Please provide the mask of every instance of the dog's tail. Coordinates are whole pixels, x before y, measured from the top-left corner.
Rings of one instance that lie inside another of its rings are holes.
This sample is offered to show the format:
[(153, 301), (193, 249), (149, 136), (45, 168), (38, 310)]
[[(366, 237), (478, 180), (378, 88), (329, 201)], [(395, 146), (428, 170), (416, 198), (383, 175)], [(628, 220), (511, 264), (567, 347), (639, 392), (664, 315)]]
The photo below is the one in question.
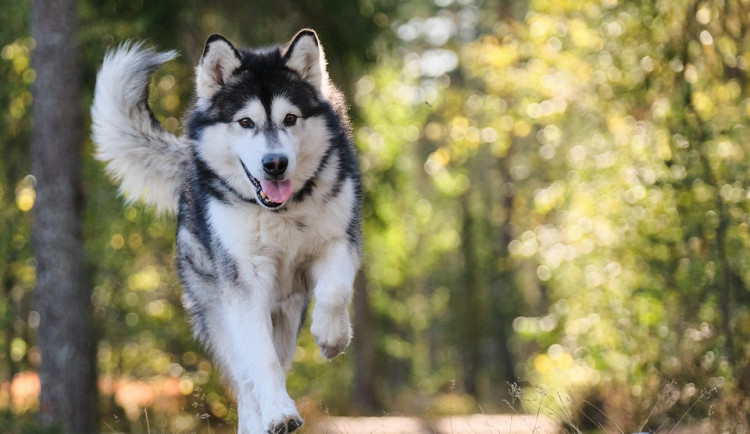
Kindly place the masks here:
[(188, 139), (168, 133), (154, 116), (148, 104), (150, 76), (160, 65), (175, 58), (177, 52), (157, 52), (140, 44), (125, 43), (115, 50), (108, 52), (98, 73), (92, 110), (92, 137), (96, 147), (96, 158), (107, 163), (106, 170), (120, 185), (120, 190), (130, 202), (139, 199), (156, 206), (159, 211), (172, 212), (176, 210), (181, 185), (185, 177), (190, 154)]

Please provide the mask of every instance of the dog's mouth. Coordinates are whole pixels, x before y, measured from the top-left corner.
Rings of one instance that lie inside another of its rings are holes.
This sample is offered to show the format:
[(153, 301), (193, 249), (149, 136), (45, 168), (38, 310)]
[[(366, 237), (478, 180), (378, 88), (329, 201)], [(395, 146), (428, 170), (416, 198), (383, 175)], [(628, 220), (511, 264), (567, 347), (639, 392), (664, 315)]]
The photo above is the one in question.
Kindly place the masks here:
[(253, 176), (242, 161), (239, 160), (247, 177), (256, 190), (256, 196), (259, 203), (270, 209), (277, 209), (290, 199), (293, 193), (293, 183), (291, 179), (285, 180), (274, 180), (258, 179)]

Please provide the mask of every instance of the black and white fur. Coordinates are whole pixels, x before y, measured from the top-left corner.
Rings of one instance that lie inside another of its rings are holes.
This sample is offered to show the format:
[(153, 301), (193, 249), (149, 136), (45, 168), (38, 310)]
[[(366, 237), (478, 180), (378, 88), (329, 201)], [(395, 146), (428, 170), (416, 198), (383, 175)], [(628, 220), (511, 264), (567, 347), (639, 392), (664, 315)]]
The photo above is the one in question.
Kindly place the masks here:
[(139, 44), (125, 44), (107, 54), (99, 74), (92, 111), (94, 139), (98, 158), (107, 162), (107, 171), (120, 183), (122, 192), (131, 200), (141, 198), (162, 210), (178, 212), (177, 243), (177, 266), (183, 286), (183, 302), (192, 319), (195, 335), (208, 347), (238, 395), (240, 433), (293, 432), (303, 424), (294, 403), (286, 391), (285, 372), (290, 365), (308, 302), (315, 296), (311, 332), (322, 353), (330, 359), (342, 352), (352, 338), (348, 311), (354, 279), (361, 259), (361, 198), (359, 173), (346, 112), (340, 92), (329, 82), (323, 50), (314, 31), (302, 30), (286, 46), (253, 50), (239, 50), (219, 34), (209, 37), (196, 72), (196, 98), (187, 118), (186, 135), (180, 138), (165, 132), (147, 105), (150, 75), (161, 64), (175, 57), (175, 52), (158, 53)]

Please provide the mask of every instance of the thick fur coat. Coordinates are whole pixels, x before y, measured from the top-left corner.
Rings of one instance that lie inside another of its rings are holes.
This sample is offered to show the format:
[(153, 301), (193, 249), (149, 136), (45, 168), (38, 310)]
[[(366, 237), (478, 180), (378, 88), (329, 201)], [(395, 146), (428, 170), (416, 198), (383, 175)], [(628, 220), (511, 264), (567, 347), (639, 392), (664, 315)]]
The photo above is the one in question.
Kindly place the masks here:
[(361, 198), (359, 173), (343, 99), (339, 91), (329, 82), (324, 54), (316, 33), (303, 29), (285, 46), (253, 50), (239, 50), (219, 34), (209, 37), (196, 72), (196, 97), (187, 117), (185, 137), (177, 137), (164, 131), (147, 104), (150, 76), (157, 67), (175, 57), (175, 52), (160, 53), (139, 44), (126, 44), (107, 54), (98, 76), (92, 114), (97, 154), (129, 200), (140, 198), (161, 210), (178, 212), (176, 264), (183, 287), (184, 305), (192, 320), (195, 334), (207, 347), (238, 395), (240, 433), (293, 432), (303, 423), (286, 389), (285, 371), (290, 365), (308, 303), (315, 298), (310, 331), (323, 354), (330, 359), (341, 353), (352, 338), (348, 311), (354, 279), (361, 259)]

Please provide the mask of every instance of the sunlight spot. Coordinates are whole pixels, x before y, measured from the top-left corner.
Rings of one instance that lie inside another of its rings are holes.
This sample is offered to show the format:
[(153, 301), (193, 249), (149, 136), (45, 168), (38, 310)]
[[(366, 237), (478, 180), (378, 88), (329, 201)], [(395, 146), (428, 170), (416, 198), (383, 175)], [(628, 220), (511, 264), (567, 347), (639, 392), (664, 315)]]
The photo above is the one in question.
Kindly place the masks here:
[(513, 126), (513, 134), (518, 137), (524, 137), (528, 135), (531, 131), (531, 125), (524, 120), (518, 120)]
[(179, 121), (174, 117), (168, 117), (164, 122), (164, 127), (166, 131), (173, 133), (179, 128)]
[(542, 332), (549, 332), (553, 330), (557, 326), (558, 320), (556, 314), (550, 314), (543, 317), (539, 320), (539, 327)]
[(696, 69), (693, 65), (689, 64), (685, 69), (685, 80), (692, 84), (696, 83), (698, 79), (698, 73)]
[(34, 205), (36, 196), (35, 190), (36, 182), (36, 178), (32, 175), (27, 175), (19, 182), (16, 188), (16, 205), (21, 211), (26, 212), (32, 209)]
[(120, 234), (118, 233), (113, 235), (110, 240), (110, 245), (113, 249), (118, 250), (124, 247), (125, 242), (124, 237)]
[(306, 351), (303, 347), (298, 345), (293, 356), (293, 361), (296, 362), (300, 362), (305, 359), (306, 355)]
[(161, 279), (158, 270), (152, 266), (146, 266), (140, 271), (129, 276), (128, 281), (128, 287), (133, 290), (151, 291), (157, 288), (161, 283)]
[(172, 89), (176, 83), (176, 81), (174, 76), (170, 74), (167, 74), (161, 78), (158, 83), (158, 87), (162, 90), (164, 91), (168, 91)]
[(10, 390), (11, 404), (13, 412), (17, 414), (26, 412), (34, 408), (38, 405), (38, 400), (41, 387), (38, 375), (35, 372), (27, 371), (14, 375), (10, 385)]
[(453, 51), (442, 49), (432, 49), (424, 52), (421, 57), (420, 64), (420, 68), (423, 75), (433, 77), (437, 77), (453, 70), (458, 66), (458, 57)]
[(540, 104), (536, 103), (532, 103), (527, 106), (526, 112), (528, 116), (534, 119), (539, 118), (542, 114), (542, 110)]
[(223, 418), (228, 412), (228, 410), (226, 406), (220, 402), (214, 402), (210, 404), (211, 409), (211, 413), (215, 416), (219, 418)]
[(138, 324), (139, 320), (139, 317), (137, 313), (131, 312), (126, 315), (125, 321), (127, 325), (132, 327)]
[(486, 127), (481, 130), (481, 131), (480, 135), (483, 142), (491, 143), (496, 141), (498, 138), (498, 134), (496, 130), (494, 128), (490, 127)]
[(31, 210), (35, 202), (35, 192), (32, 188), (26, 187), (22, 187), (17, 193), (16, 198), (16, 202), (17, 206), (21, 211), (26, 212)]
[(11, 341), (10, 346), (10, 358), (15, 362), (19, 362), (23, 359), (26, 354), (28, 346), (26, 342), (22, 339), (17, 337)]
[(424, 35), (428, 42), (434, 46), (442, 46), (447, 42), (455, 31), (453, 23), (451, 19), (445, 16), (437, 16), (435, 17), (431, 17), (426, 20), (424, 27)]
[(654, 63), (651, 57), (650, 56), (646, 56), (641, 59), (640, 63), (641, 69), (642, 69), (647, 72), (649, 72), (653, 71), (654, 67)]
[(702, 4), (696, 13), (696, 21), (702, 25), (706, 25), (710, 23), (711, 19), (711, 12), (709, 8), (706, 4)]

